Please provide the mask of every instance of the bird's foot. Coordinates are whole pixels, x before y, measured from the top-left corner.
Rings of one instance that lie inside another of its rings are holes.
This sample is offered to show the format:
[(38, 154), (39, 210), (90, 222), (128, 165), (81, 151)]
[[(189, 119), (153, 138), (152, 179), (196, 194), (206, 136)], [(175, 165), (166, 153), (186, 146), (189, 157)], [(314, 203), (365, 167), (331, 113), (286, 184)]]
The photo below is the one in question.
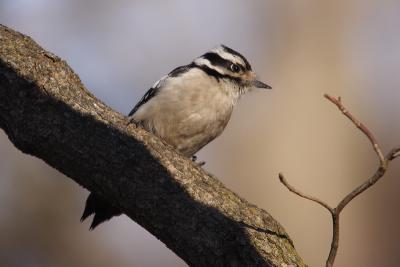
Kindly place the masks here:
[(191, 160), (197, 164), (197, 165), (201, 167), (202, 166), (204, 166), (206, 162), (204, 161), (197, 162), (197, 156), (195, 155), (194, 154), (191, 158)]

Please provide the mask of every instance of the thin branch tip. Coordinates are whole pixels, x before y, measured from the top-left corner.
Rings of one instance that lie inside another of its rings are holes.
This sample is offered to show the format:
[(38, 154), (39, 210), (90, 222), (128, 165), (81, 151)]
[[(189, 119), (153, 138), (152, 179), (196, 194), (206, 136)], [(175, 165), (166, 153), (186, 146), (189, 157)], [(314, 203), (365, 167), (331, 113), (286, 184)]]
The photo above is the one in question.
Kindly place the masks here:
[(330, 213), (332, 213), (332, 209), (328, 204), (321, 200), (315, 197), (308, 195), (305, 194), (291, 185), (289, 183), (285, 178), (282, 173), (279, 173), (279, 178), (282, 184), (291, 192), (297, 195), (302, 198), (307, 199), (316, 203), (322, 206), (327, 209)]
[(400, 156), (400, 147), (397, 147), (393, 149), (388, 153), (387, 159), (390, 161), (394, 160), (395, 159)]

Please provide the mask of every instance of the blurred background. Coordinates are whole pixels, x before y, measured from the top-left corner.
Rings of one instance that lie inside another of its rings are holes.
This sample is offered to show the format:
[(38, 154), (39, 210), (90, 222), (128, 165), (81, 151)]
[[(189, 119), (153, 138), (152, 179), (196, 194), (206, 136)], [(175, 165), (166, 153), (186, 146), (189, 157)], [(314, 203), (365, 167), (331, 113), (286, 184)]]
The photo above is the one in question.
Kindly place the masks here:
[[(323, 209), (290, 193), (278, 181), (278, 173), (283, 172), (291, 183), (301, 190), (325, 200), (333, 206), (374, 172), (377, 166), (377, 159), (367, 139), (331, 104), (322, 98), (323, 92), (341, 96), (346, 106), (376, 134), (385, 152), (400, 142), (400, 15), (400, 2), (395, 0), (370, 1), (362, 0), (321, 1), (317, 0), (202, 1), (64, 0), (0, 0), (0, 23), (33, 37), (41, 46), (65, 59), (79, 75), (87, 88), (108, 105), (125, 115), (153, 83), (174, 68), (185, 64), (220, 43), (230, 46), (247, 57), (262, 80), (274, 88), (270, 91), (256, 91), (242, 98), (225, 132), (197, 155), (208, 163), (204, 166), (227, 186), (249, 201), (270, 212), (288, 231), (305, 262), (311, 266), (323, 266), (329, 251), (331, 236), (330, 215)], [(88, 192), (38, 159), (21, 153), (13, 147), (2, 130), (0, 136), (0, 266), (145, 266), (187, 266), (158, 240), (125, 216), (121, 216), (89, 232), (89, 220), (82, 224), (79, 220)], [(335, 266), (400, 266), (399, 244), (400, 160), (391, 165), (388, 174), (372, 188), (353, 201), (341, 214), (340, 246)]]

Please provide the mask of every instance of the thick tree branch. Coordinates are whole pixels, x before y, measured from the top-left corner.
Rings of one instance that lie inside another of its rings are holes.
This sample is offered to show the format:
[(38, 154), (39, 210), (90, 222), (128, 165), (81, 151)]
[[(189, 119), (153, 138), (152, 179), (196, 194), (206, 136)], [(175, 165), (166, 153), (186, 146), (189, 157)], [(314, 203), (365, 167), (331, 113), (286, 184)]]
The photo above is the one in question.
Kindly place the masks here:
[(12, 143), (22, 151), (40, 158), (86, 188), (101, 195), (158, 238), (191, 266), (304, 266), (285, 230), (266, 212), (249, 203), (225, 187), (222, 183), (186, 158), (178, 154), (166, 144), (142, 129), (127, 123), (127, 118), (104, 104), (85, 89), (78, 77), (63, 60), (39, 47), (31, 38), (0, 25), (0, 126), (7, 134)]
[(325, 93), (324, 97), (337, 106), (340, 111), (367, 137), (379, 159), (379, 165), (375, 173), (367, 180), (344, 197), (335, 208), (331, 208), (327, 203), (315, 197), (307, 195), (290, 185), (282, 174), (279, 174), (279, 178), (282, 184), (292, 192), (303, 198), (310, 200), (319, 204), (325, 208), (331, 213), (333, 229), (330, 253), (326, 262), (326, 267), (333, 267), (339, 244), (339, 226), (340, 220), (339, 220), (341, 211), (356, 197), (375, 184), (379, 179), (383, 177), (387, 170), (390, 162), (391, 161), (400, 155), (400, 147), (393, 148), (385, 157), (380, 146), (371, 131), (363, 124), (348, 110), (343, 105), (340, 97), (336, 98)]

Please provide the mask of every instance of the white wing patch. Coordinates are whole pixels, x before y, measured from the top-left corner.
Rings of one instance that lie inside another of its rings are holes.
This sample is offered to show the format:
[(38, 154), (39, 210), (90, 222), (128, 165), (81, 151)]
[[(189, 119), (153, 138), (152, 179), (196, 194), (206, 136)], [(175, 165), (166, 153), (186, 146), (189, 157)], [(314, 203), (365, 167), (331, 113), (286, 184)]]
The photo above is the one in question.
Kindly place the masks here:
[(146, 103), (153, 97), (158, 93), (158, 91), (164, 82), (164, 80), (169, 76), (165, 76), (163, 77), (155, 83), (154, 84), (146, 93), (141, 99), (135, 106), (131, 111), (128, 116), (132, 116), (140, 107)]

